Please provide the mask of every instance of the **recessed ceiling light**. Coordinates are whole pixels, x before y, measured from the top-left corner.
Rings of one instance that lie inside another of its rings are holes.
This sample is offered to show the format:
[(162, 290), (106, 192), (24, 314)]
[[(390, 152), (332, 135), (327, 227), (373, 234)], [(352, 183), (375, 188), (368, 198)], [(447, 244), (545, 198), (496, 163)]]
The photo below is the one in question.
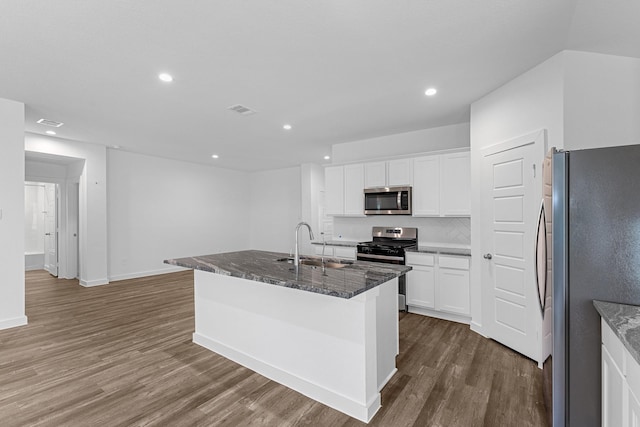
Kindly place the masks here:
[(48, 130), (44, 133), (51, 135), (56, 135), (56, 132), (51, 130)]
[(428, 96), (432, 96), (436, 94), (437, 93), (437, 89), (433, 88), (429, 88), (425, 91), (425, 95)]
[(111, 148), (115, 149), (119, 149), (122, 147), (118, 145), (112, 145)]
[(330, 156), (329, 155), (325, 155), (324, 158), (324, 160), (329, 160), (330, 158)]
[(170, 74), (166, 73), (160, 73), (158, 77), (161, 81), (166, 82), (172, 82), (173, 80), (173, 78)]
[(283, 124), (283, 129), (287, 130), (291, 130), (292, 128), (293, 127), (289, 124), (285, 124), (284, 126)]
[(214, 159), (218, 159), (219, 157), (219, 155), (215, 154), (214, 153), (211, 157)]

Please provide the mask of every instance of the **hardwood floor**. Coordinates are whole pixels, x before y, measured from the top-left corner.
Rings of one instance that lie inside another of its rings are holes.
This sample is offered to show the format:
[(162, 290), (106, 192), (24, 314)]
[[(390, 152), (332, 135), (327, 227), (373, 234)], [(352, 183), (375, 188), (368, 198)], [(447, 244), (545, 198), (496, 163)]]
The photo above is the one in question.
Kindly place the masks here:
[[(82, 288), (76, 281), (56, 279), (41, 271), (27, 273), (26, 309), (29, 322), (27, 326), (0, 331), (0, 426), (127, 426), (132, 425), (199, 426), (360, 426), (364, 424), (257, 374), (192, 343), (191, 336), (194, 329), (192, 271), (117, 282), (102, 287)], [(533, 362), (492, 341), (471, 332), (469, 326), (406, 313), (400, 319), (401, 349), (397, 362), (399, 370), (382, 392), (382, 407), (369, 426), (545, 426), (541, 372)]]

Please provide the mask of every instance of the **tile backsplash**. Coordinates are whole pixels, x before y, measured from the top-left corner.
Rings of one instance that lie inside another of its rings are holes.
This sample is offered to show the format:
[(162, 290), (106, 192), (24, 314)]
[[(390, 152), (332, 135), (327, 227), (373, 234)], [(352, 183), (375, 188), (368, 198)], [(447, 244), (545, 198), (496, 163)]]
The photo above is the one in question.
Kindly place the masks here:
[(341, 240), (366, 241), (371, 240), (371, 232), (373, 226), (396, 227), (417, 227), (419, 244), (437, 244), (447, 246), (453, 246), (470, 247), (470, 218), (437, 217), (431, 218), (421, 218), (397, 215), (399, 216), (370, 216), (362, 218), (338, 217), (333, 218), (332, 235), (332, 240)]

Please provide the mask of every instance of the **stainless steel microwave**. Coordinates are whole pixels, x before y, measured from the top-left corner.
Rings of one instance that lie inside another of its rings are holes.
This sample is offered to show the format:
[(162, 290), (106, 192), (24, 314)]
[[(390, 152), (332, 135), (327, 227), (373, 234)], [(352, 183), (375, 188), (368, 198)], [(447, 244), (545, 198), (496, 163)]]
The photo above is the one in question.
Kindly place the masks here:
[(364, 213), (366, 215), (412, 215), (412, 203), (411, 201), (412, 191), (411, 187), (379, 187), (377, 188), (369, 188), (364, 190), (364, 204), (365, 208)]

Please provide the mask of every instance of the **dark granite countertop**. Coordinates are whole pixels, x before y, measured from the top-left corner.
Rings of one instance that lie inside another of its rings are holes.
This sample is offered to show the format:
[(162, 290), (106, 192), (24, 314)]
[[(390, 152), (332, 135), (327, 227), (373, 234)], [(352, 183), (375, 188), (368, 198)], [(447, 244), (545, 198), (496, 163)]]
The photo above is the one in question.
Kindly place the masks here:
[(444, 247), (432, 246), (420, 245), (415, 249), (408, 249), (407, 252), (431, 253), (435, 254), (444, 255), (464, 256), (471, 257), (471, 249), (461, 248)]
[[(329, 240), (325, 242), (327, 246), (337, 246), (352, 247), (356, 248), (359, 242), (355, 241), (341, 240)], [(312, 241), (311, 244), (314, 245), (323, 245), (323, 241)]]
[[(322, 273), (321, 268), (308, 265), (300, 265), (298, 276), (294, 271), (292, 264), (278, 259), (288, 258), (288, 254), (253, 250), (242, 251), (165, 260), (167, 264), (262, 282), (268, 284), (286, 287), (348, 299), (412, 270), (409, 266), (375, 263), (363, 261), (354, 261), (346, 267), (337, 269), (327, 268), (326, 275)], [(340, 262), (346, 261), (328, 258), (324, 260)], [(320, 259), (320, 257), (308, 257), (304, 258)]]
[(610, 327), (639, 365), (640, 363), (640, 306), (621, 304), (594, 300), (593, 304), (600, 315)]

